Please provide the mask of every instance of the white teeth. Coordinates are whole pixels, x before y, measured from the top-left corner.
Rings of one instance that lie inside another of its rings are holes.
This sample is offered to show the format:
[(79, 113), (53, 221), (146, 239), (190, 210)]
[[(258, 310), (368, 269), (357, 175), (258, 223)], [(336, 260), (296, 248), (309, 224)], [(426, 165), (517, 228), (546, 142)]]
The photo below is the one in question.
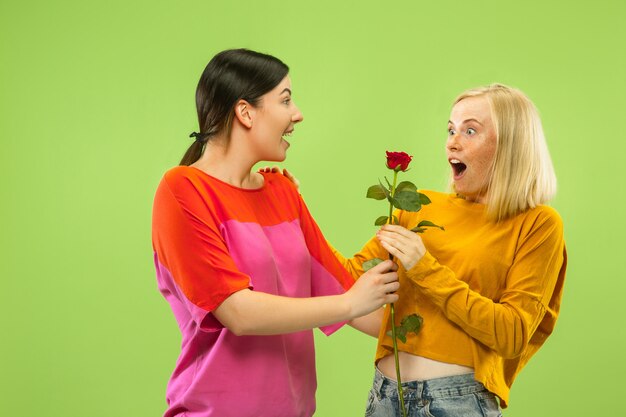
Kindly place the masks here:
[(292, 136), (293, 131), (291, 132), (286, 132), (282, 135), (285, 136)]
[(457, 159), (452, 159), (451, 158), (450, 163), (454, 164), (458, 164), (462, 162), (461, 161)]

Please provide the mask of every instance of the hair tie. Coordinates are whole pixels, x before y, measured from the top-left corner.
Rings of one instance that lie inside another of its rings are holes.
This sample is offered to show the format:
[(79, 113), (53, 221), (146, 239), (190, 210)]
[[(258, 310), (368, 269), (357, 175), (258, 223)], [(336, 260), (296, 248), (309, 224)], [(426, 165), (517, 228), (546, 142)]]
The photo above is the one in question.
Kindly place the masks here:
[(189, 136), (190, 138), (194, 137), (196, 142), (204, 143), (204, 140), (208, 135), (204, 133), (196, 132), (192, 132)]

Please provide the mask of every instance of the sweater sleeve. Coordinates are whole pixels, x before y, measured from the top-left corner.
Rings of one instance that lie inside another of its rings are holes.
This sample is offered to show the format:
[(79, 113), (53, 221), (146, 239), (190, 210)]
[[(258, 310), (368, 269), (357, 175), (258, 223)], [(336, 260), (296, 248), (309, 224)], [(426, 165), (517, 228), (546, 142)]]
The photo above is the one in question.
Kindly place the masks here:
[(409, 271), (399, 270), (439, 307), (447, 318), (458, 325), (472, 337), (498, 353), (503, 358), (514, 358), (522, 354), (550, 306), (553, 293), (559, 289), (565, 270), (565, 250), (561, 218), (553, 211), (545, 211), (538, 216), (527, 234), (519, 239), (514, 260), (507, 274), (505, 287), (499, 300), (492, 300), (470, 289), (467, 283), (457, 278), (454, 271), (440, 264), (429, 252)]
[(334, 255), (348, 272), (349, 272), (356, 281), (364, 272), (362, 266), (364, 262), (376, 258), (384, 260), (389, 259), (389, 256), (387, 252), (380, 244), (379, 240), (374, 236), (362, 247), (360, 251), (355, 254), (350, 258), (344, 257), (337, 249), (332, 246), (330, 246)]

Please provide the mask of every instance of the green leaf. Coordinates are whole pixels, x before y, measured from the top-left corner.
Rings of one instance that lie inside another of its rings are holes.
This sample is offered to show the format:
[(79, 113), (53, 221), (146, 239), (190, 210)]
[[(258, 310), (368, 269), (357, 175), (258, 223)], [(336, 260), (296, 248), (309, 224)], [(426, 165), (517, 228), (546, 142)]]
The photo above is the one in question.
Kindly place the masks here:
[(405, 333), (413, 333), (417, 335), (421, 329), (423, 322), (423, 318), (417, 314), (412, 314), (407, 316), (402, 319), (400, 327), (404, 329)]
[(421, 208), (421, 204), (417, 193), (408, 191), (403, 191), (395, 193), (394, 197), (394, 201), (392, 203), (395, 207), (406, 211), (415, 212), (419, 211)]
[(394, 223), (392, 224), (399, 224), (399, 220), (397, 216), (393, 215), (392, 216)]
[(422, 233), (426, 231), (426, 229), (425, 228), (421, 228), (417, 226), (410, 230), (413, 232), (420, 233)]
[(430, 227), (435, 227), (445, 231), (445, 228), (442, 226), (437, 225), (432, 222), (427, 220), (422, 220), (417, 226), (417, 228)]
[(384, 187), (380, 181), (379, 179), (379, 184), (385, 195), (388, 200), (390, 197), (390, 190)]
[(403, 181), (398, 184), (396, 188), (396, 192), (407, 191), (416, 192), (417, 188), (412, 182), (408, 181)]
[[(424, 323), (424, 319), (418, 314), (411, 314), (410, 316), (406, 316), (402, 321), (399, 326), (396, 326), (396, 338), (402, 342), (402, 343), (406, 343), (406, 335), (410, 333), (417, 335), (422, 328), (422, 324)], [(387, 333), (387, 336), (392, 337), (394, 336), (390, 329)]]
[[(411, 314), (411, 315), (404, 317), (401, 322), (400, 326), (395, 326), (396, 338), (406, 344), (407, 334), (411, 333), (418, 334), (421, 329), (423, 322), (423, 318), (417, 314)], [(394, 337), (391, 330), (386, 333), (389, 337)]]
[(386, 176), (384, 178), (386, 182), (388, 185), (388, 189), (391, 190), (392, 186), (390, 182), (389, 181)]
[(366, 272), (370, 269), (384, 261), (378, 258), (375, 258), (364, 262), (362, 265), (364, 272)]
[(417, 193), (419, 198), (419, 200), (422, 205), (426, 205), (431, 203), (431, 201), (427, 195), (421, 193)]
[(376, 226), (380, 226), (386, 224), (389, 218), (388, 216), (381, 216), (376, 219), (375, 224)]
[(371, 198), (377, 200), (381, 200), (385, 199), (387, 194), (388, 194), (382, 185), (374, 185), (370, 187), (369, 187), (367, 191), (366, 198)]
[(396, 338), (404, 343), (406, 343), (406, 329), (402, 327), (396, 327)]

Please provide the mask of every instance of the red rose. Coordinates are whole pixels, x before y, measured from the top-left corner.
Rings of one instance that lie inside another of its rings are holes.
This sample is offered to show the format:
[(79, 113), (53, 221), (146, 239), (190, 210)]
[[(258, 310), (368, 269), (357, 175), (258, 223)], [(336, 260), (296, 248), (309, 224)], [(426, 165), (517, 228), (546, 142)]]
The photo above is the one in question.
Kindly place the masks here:
[(404, 152), (392, 152), (386, 151), (387, 159), (387, 168), (397, 171), (406, 171), (413, 157)]

